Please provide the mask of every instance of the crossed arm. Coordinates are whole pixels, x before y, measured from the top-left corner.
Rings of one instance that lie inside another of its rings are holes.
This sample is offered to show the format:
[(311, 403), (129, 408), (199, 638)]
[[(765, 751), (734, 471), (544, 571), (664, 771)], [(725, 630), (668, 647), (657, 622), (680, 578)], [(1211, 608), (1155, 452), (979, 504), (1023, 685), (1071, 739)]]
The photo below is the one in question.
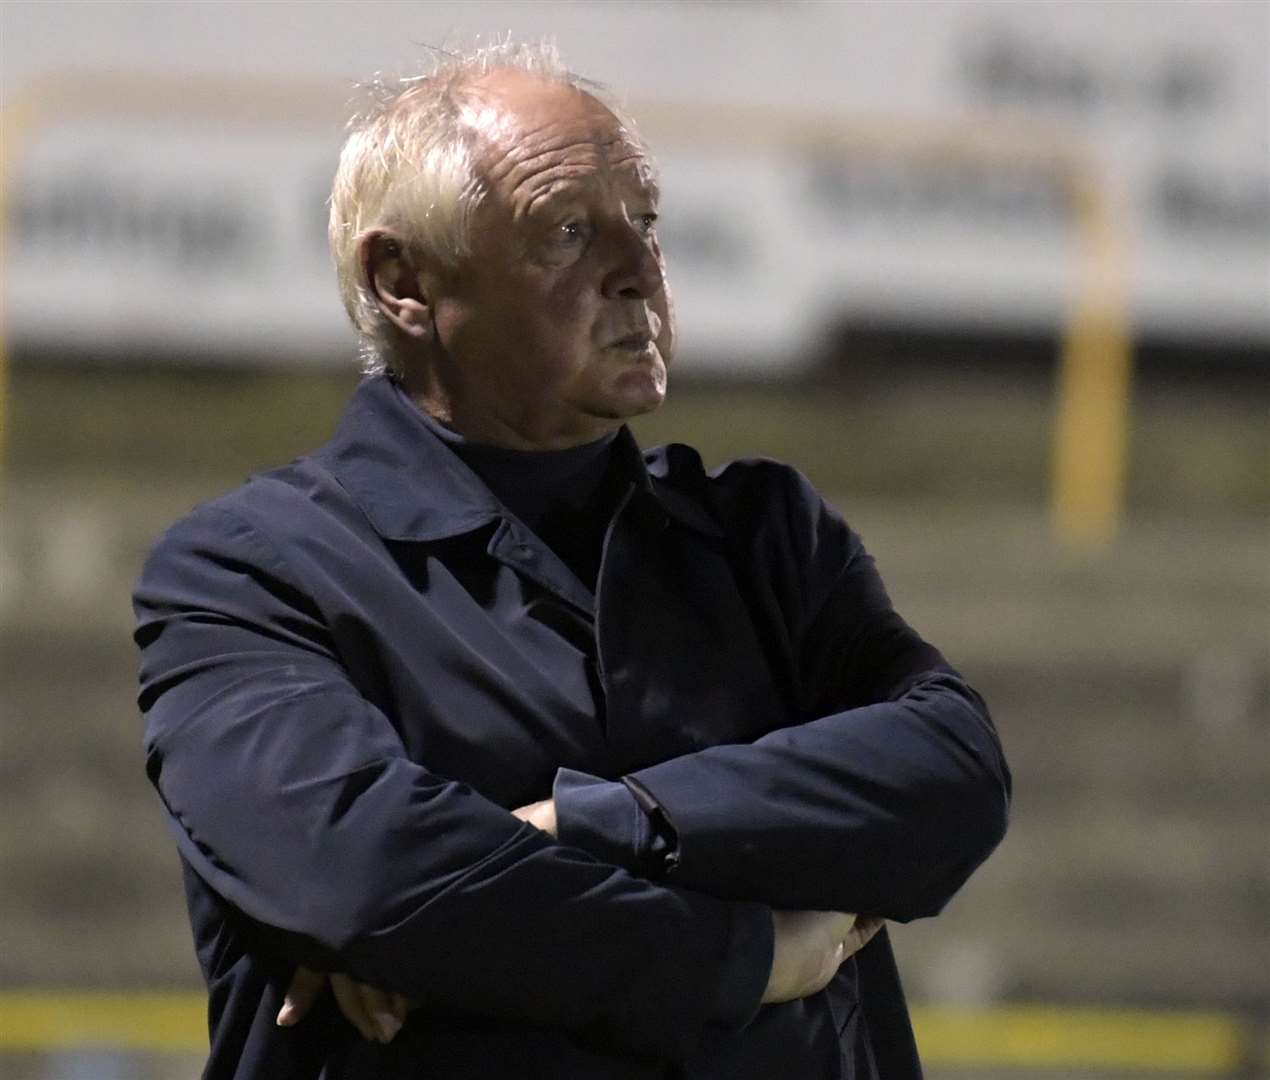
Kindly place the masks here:
[[(773, 943), (771, 968), (761, 1001), (764, 1005), (802, 998), (825, 988), (844, 961), (870, 942), (886, 921), (877, 917), (861, 917), (848, 913), (814, 911), (792, 912), (772, 910)], [(388, 992), (339, 972), (326, 973), (300, 966), (291, 980), (275, 1022), (282, 1027), (294, 1026), (304, 1018), (329, 983), (342, 1014), (367, 1041), (392, 1042), (415, 1003), (403, 994)], [(555, 838), (557, 834), (555, 802), (549, 798), (512, 811), (513, 815)]]
[[(349, 983), (383, 987), (368, 1011), (395, 1015), (410, 998), (601, 1032), (644, 1053), (682, 1054), (705, 1026), (740, 1027), (761, 1000), (782, 1000), (815, 990), (885, 917), (904, 919), (935, 913), (994, 846), (1004, 826), (1008, 776), (982, 702), (893, 613), (870, 561), (838, 520), (820, 513), (808, 551), (796, 553), (800, 591), (816, 600), (792, 618), (808, 721), (771, 732), (752, 744), (713, 747), (642, 770), (633, 777), (659, 802), (676, 831), (679, 860), (672, 885), (641, 878), (646, 838), (594, 828), (569, 800), (556, 801), (558, 844), (541, 828), (549, 812), (542, 804), (512, 814), (410, 761), (390, 721), (355, 691), (326, 643), (320, 620), (296, 601), (300, 585), (254, 526), (227, 514), (197, 517), (170, 533), (138, 590), (149, 772), (169, 808), (183, 854), (203, 880), (252, 919), (316, 944), (291, 959), (348, 972)], [(623, 784), (582, 777), (591, 806), (631, 798)], [(543, 985), (564, 959), (572, 974), (567, 987)], [(479, 958), (459, 947), (480, 926)]]

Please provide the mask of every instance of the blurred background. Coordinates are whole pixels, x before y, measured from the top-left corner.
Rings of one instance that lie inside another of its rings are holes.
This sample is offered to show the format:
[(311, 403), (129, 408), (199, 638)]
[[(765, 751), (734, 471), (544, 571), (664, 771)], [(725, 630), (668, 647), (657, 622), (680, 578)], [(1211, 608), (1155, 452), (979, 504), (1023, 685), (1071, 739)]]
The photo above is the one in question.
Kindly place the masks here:
[(683, 343), (665, 410), (637, 425), (643, 442), (692, 441), (712, 463), (759, 452), (799, 464), (866, 538), (900, 610), (986, 693), (1017, 778), (1012, 828), (1002, 847), (939, 919), (893, 930), (930, 1077), (1270, 1077), (1270, 4), (1224, 0), (1190, 2), (516, 3), (7, 3), (0, 4), (0, 231), (4, 270), (0, 334), (0, 1078), (195, 1078), (207, 1036), (174, 851), (143, 773), (128, 592), (150, 542), (189, 507), (324, 440), (358, 374), (324, 243), (325, 202), (355, 80), (418, 72), (429, 48), (503, 34), (556, 37), (569, 66), (606, 83), (638, 116), (663, 165), (663, 234)]

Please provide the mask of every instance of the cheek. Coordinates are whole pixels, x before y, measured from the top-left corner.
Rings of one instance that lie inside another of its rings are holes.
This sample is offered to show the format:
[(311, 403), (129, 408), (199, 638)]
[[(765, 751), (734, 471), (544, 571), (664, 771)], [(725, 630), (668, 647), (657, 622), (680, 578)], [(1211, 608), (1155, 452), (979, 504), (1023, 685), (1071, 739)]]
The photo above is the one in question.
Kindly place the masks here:
[(657, 337), (657, 345), (664, 363), (669, 363), (673, 358), (676, 340), (675, 312), (673, 298), (668, 284), (664, 283), (661, 293), (649, 304), (661, 320), (662, 324)]
[(578, 334), (589, 335), (591, 321), (594, 313), (594, 303), (580, 283), (565, 276), (545, 292), (542, 310), (558, 335), (570, 338)]
[(433, 303), (433, 321), (436, 327), (437, 343), (448, 352), (462, 348), (466, 339), (470, 337), (474, 322), (471, 308), (464, 302), (449, 298), (442, 298)]

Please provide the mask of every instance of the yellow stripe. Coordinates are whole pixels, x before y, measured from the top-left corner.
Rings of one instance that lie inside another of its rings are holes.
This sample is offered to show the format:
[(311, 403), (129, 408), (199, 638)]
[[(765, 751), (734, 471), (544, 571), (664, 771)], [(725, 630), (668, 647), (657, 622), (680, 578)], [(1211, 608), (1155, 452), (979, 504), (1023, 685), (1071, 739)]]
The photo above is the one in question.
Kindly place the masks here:
[(96, 1046), (145, 1051), (193, 1053), (207, 1052), (206, 995), (197, 993), (19, 992), (0, 993), (0, 1051), (34, 1051)]
[[(924, 1062), (933, 1067), (991, 1068), (995, 1067), (1117, 1069), (1170, 1073), (1225, 1073), (1247, 1062), (1251, 1046), (1248, 1029), (1238, 1017), (1214, 1012), (1019, 1006), (979, 1009), (926, 1006), (913, 1009), (914, 1026)], [(0, 1052), (45, 1051), (94, 1046), (148, 1052), (200, 1054), (207, 1050), (205, 999), (201, 993), (0, 992)]]
[(1123, 1069), (1168, 1072), (1223, 1072), (1233, 1070), (1247, 1059), (1244, 1027), (1237, 1018), (1219, 1013), (1032, 1006), (1014, 1006), (977, 1010), (927, 1006), (913, 1009), (914, 1027), (924, 1060), (931, 1065), (949, 1066)]

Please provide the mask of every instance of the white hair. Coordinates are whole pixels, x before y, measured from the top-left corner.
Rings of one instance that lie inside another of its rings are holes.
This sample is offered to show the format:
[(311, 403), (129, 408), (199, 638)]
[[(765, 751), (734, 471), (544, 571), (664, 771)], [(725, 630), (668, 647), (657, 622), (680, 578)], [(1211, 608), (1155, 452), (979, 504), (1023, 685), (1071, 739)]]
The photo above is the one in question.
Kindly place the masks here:
[[(470, 220), (486, 191), (475, 165), (481, 148), (475, 114), (480, 104), (469, 91), (474, 82), (496, 70), (514, 69), (602, 97), (603, 89), (565, 69), (552, 42), (528, 44), (506, 40), (459, 54), (435, 50), (432, 70), (424, 75), (367, 84), (370, 105), (351, 119), (332, 187), (328, 235), (344, 306), (362, 338), (361, 354), (365, 373), (399, 373), (394, 328), (379, 308), (359, 256), (361, 241), (373, 229), (390, 229), (397, 232), (410, 250), (443, 267), (453, 267), (469, 250)], [(611, 102), (605, 101), (636, 139), (634, 128)]]

